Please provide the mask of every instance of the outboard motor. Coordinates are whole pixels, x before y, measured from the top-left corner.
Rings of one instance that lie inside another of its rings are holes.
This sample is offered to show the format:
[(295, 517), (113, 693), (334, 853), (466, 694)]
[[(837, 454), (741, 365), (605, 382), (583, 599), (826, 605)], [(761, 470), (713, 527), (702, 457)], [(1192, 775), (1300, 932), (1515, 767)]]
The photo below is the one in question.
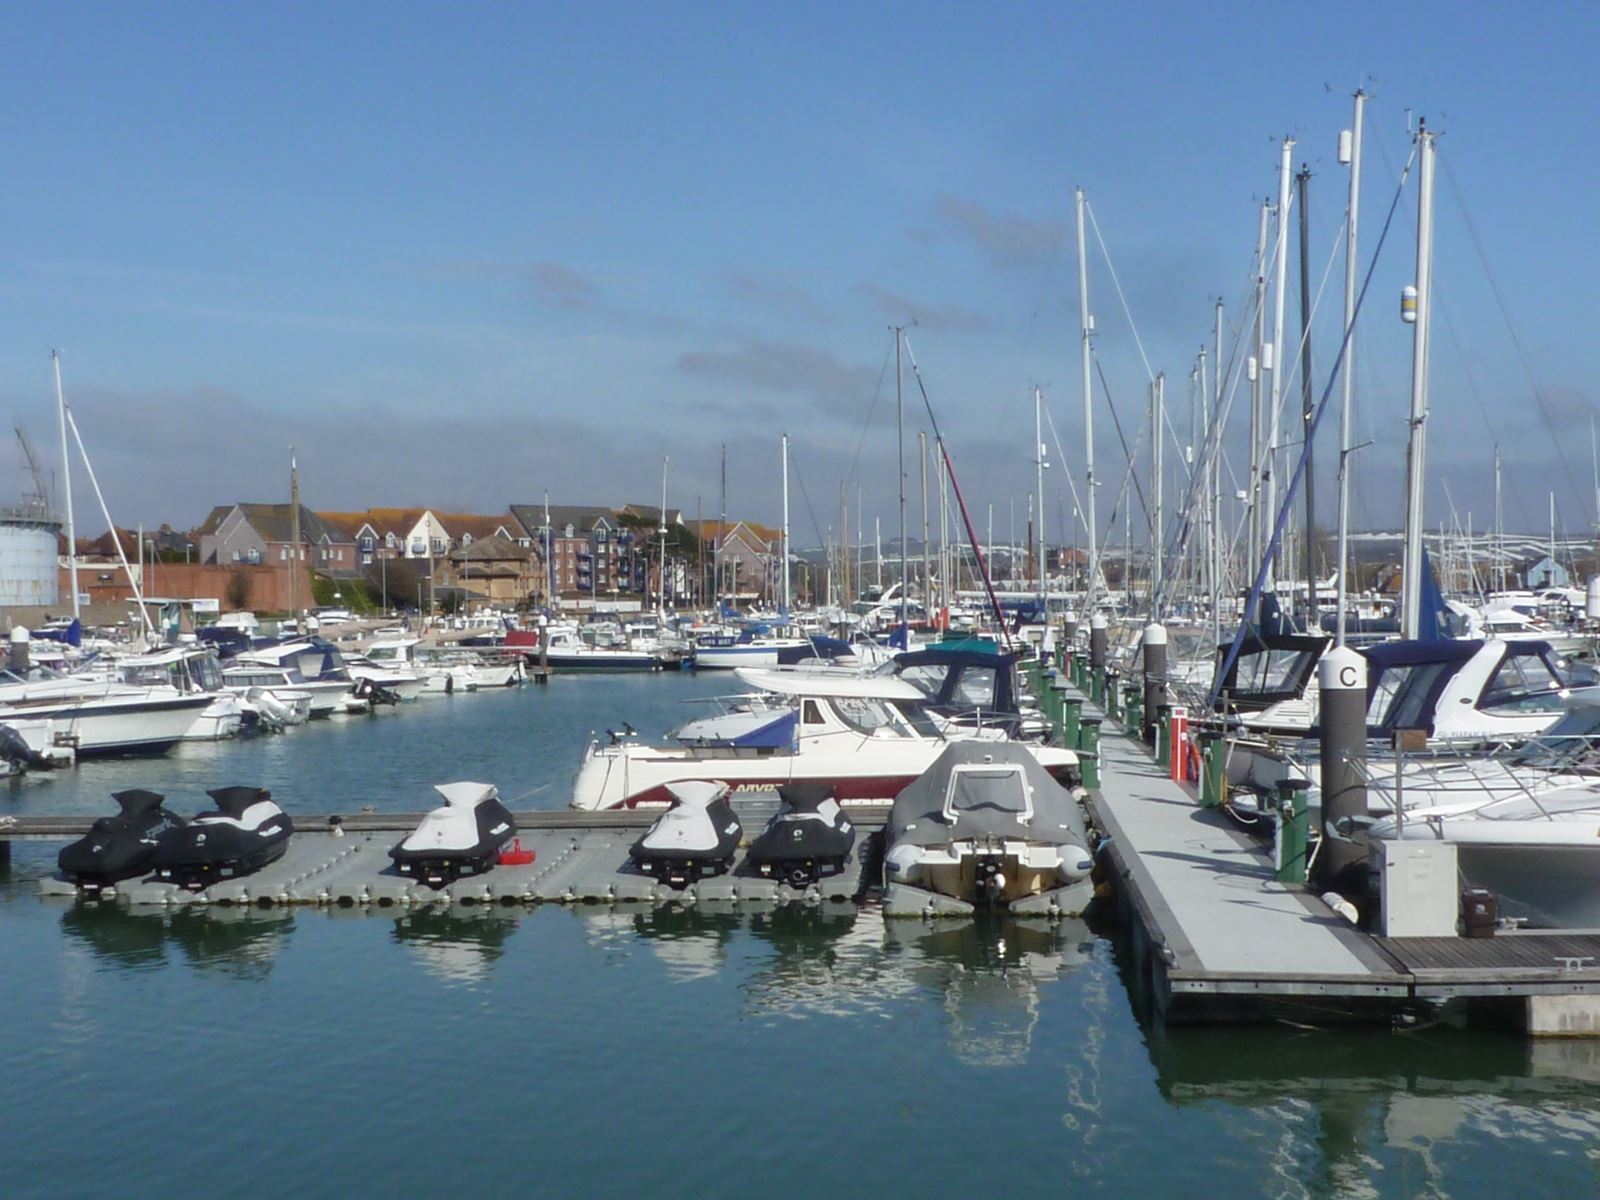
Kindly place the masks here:
[(145, 790), (135, 789), (113, 794), (120, 810), (116, 815), (96, 819), (87, 835), (63, 848), (58, 855), (58, 867), (67, 879), (84, 887), (98, 889), (125, 879), (140, 877), (152, 871), (159, 838), (184, 826), (183, 819), (165, 808), (163, 795)]
[(752, 844), (747, 861), (762, 875), (802, 889), (826, 877), (841, 874), (856, 840), (856, 831), (839, 806), (834, 785), (822, 783), (802, 783), (779, 786), (780, 808)]
[(363, 677), (357, 681), (352, 690), (353, 695), (368, 702), (369, 706), (375, 706), (381, 704), (393, 706), (399, 704), (399, 695), (368, 678)]
[(236, 786), (208, 791), (218, 808), (200, 814), (187, 824), (160, 837), (153, 862), (159, 879), (196, 892), (220, 881), (250, 874), (283, 856), (294, 827), (291, 820), (273, 800), (267, 788)]
[(427, 813), (415, 831), (389, 851), (397, 870), (437, 890), (465, 875), (480, 874), (490, 869), (517, 831), (514, 817), (499, 799), (495, 786), (471, 781), (436, 785), (446, 804)]
[(630, 849), (631, 860), (638, 869), (679, 891), (698, 879), (728, 872), (743, 831), (733, 811), (725, 784), (706, 781), (686, 781), (666, 785), (675, 798), (673, 804)]
[(16, 730), (7, 725), (0, 725), (0, 758), (5, 760), (20, 768), (50, 769), (55, 765), (49, 758), (33, 750)]

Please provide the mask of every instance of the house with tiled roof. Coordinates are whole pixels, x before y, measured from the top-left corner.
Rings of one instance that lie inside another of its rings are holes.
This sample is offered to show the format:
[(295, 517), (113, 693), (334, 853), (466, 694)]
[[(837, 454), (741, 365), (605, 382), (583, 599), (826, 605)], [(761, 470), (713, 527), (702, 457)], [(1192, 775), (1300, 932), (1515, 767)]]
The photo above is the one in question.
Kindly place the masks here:
[(304, 505), (299, 506), (299, 547), (294, 548), (294, 513), (291, 504), (238, 503), (214, 508), (200, 528), (199, 561), (205, 564), (243, 566), (285, 564), (296, 558), (318, 572), (336, 576), (352, 576), (360, 571), (356, 541), (337, 525), (329, 523)]
[(781, 562), (781, 532), (755, 522), (738, 520), (728, 521), (707, 520), (686, 522), (698, 538), (704, 557), (715, 563), (717, 576), (713, 590), (714, 594), (737, 603), (752, 603), (763, 598), (770, 599)]
[(553, 593), (570, 597), (643, 593), (649, 586), (650, 572), (646, 540), (637, 529), (637, 520), (624, 521), (617, 510), (603, 506), (515, 504), (510, 507), (511, 515), (528, 531), (535, 546), (549, 545), (548, 572)]

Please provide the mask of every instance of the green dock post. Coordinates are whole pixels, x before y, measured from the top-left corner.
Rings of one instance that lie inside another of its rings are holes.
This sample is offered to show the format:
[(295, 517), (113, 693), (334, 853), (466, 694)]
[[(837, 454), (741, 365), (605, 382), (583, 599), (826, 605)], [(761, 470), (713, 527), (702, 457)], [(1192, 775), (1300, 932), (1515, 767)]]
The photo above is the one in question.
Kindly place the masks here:
[(1143, 687), (1137, 683), (1130, 683), (1127, 688), (1124, 710), (1126, 715), (1123, 723), (1125, 731), (1142, 740), (1142, 717)]
[(1227, 754), (1227, 743), (1223, 734), (1212, 732), (1204, 732), (1199, 735), (1202, 765), (1201, 770), (1201, 807), (1216, 808), (1222, 805), (1226, 797), (1225, 769)]
[(1160, 704), (1157, 708), (1154, 720), (1154, 756), (1157, 765), (1165, 770), (1170, 770), (1170, 705)]
[(1052, 671), (1045, 676), (1039, 696), (1041, 706), (1045, 716), (1053, 731), (1061, 728), (1062, 721), (1060, 700), (1061, 696), (1061, 680), (1059, 674)]
[(1308, 780), (1290, 778), (1279, 781), (1276, 791), (1277, 811), (1274, 878), (1282, 883), (1304, 884), (1307, 877), (1308, 806), (1305, 793), (1309, 786)]
[(1082, 719), (1079, 730), (1078, 747), (1080, 774), (1083, 786), (1090, 790), (1098, 790), (1100, 786), (1099, 737), (1101, 721), (1097, 718), (1088, 717)]
[(1120, 693), (1119, 689), (1120, 677), (1119, 672), (1114, 669), (1107, 669), (1105, 683), (1105, 705), (1107, 717), (1111, 719), (1120, 719)]
[(1062, 694), (1062, 722), (1060, 726), (1062, 744), (1069, 748), (1075, 747), (1079, 742), (1082, 719), (1082, 698)]

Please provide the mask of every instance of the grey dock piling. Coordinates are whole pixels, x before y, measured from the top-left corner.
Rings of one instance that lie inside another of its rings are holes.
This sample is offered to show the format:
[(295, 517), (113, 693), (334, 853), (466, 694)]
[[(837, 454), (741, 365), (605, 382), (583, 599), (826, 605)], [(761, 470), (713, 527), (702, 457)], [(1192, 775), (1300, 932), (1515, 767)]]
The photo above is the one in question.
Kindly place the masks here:
[(1106, 615), (1096, 611), (1090, 618), (1089, 680), (1090, 686), (1090, 699), (1097, 705), (1103, 704), (1106, 663), (1109, 638)]
[(1147, 742), (1154, 739), (1153, 725), (1159, 718), (1159, 709), (1165, 703), (1167, 678), (1167, 631), (1159, 622), (1153, 622), (1145, 627), (1142, 637), (1144, 681), (1142, 708), (1143, 720), (1141, 735)]
[(1343, 645), (1330, 650), (1319, 663), (1320, 707), (1320, 765), (1322, 828), (1316, 871), (1318, 887), (1348, 896), (1366, 891), (1367, 852), (1358, 842), (1337, 832), (1341, 822), (1367, 813), (1367, 798), (1365, 780), (1367, 694), (1367, 666), (1363, 656)]

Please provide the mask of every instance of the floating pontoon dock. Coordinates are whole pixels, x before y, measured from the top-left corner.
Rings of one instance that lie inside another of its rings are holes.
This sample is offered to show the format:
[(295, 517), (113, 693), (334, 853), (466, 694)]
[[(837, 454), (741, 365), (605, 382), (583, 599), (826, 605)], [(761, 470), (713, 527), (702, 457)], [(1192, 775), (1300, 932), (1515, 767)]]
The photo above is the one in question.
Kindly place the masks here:
[(1503, 931), (1492, 937), (1381, 938), (1360, 930), (1335, 912), (1310, 887), (1276, 882), (1270, 850), (1223, 814), (1200, 806), (1193, 788), (1170, 779), (1146, 746), (1070, 687), (1067, 694), (1082, 698), (1084, 714), (1102, 717), (1100, 788), (1086, 800), (1093, 823), (1110, 839), (1105, 849), (1113, 873), (1118, 921), (1130, 931), (1135, 974), (1158, 1015), (1167, 1021), (1293, 1019), (1306, 1021), (1380, 1019), (1419, 1005), (1459, 999), (1474, 1007), (1500, 1007), (1538, 1034), (1600, 1034), (1600, 933)]
[[(877, 831), (883, 824), (886, 808), (849, 809), (851, 819), (863, 832), (843, 871), (801, 891), (747, 869), (742, 850), (731, 874), (701, 880), (679, 891), (631, 869), (628, 848), (660, 813), (656, 810), (585, 813), (540, 811), (515, 814), (522, 848), (535, 854), (528, 866), (500, 865), (437, 890), (394, 872), (387, 851), (421, 821), (422, 813), (360, 813), (335, 818), (290, 813), (297, 827), (282, 858), (257, 872), (194, 892), (147, 879), (119, 882), (110, 896), (130, 906), (229, 905), (321, 905), (518, 904), (641, 901), (851, 902), (877, 883), (880, 866)], [(88, 833), (91, 817), (18, 816), (0, 821), (0, 839), (64, 841)], [(776, 801), (740, 803), (740, 818), (752, 833), (776, 808)], [(76, 897), (83, 890), (62, 878), (41, 879), (40, 891), (47, 896)]]

